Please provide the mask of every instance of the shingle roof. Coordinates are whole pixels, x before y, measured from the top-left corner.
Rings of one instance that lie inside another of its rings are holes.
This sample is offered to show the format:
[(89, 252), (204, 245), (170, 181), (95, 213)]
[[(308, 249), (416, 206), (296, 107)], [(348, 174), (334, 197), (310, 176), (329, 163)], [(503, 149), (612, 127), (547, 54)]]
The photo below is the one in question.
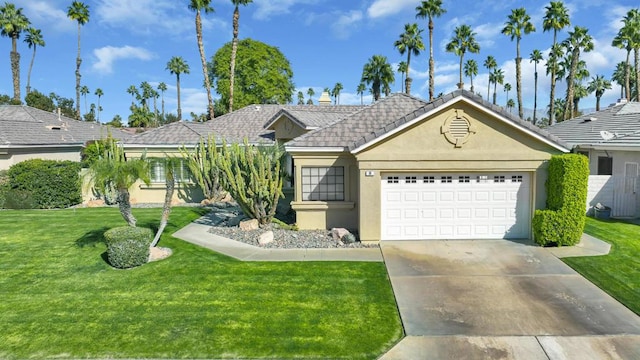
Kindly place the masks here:
[(300, 105), (296, 106), (286, 106), (276, 113), (272, 118), (268, 120), (264, 127), (268, 129), (281, 117), (285, 116), (297, 123), (303, 128), (308, 130), (326, 126), (344, 118), (351, 114), (366, 108), (366, 106), (343, 105), (333, 106), (319, 106)]
[(13, 146), (60, 145), (81, 145), (90, 140), (105, 138), (110, 130), (114, 138), (123, 139), (130, 137), (130, 135), (116, 129), (108, 130), (107, 126), (91, 122), (85, 122), (72, 119), (28, 106), (14, 105), (1, 105), (0, 110), (0, 145)]
[(584, 115), (565, 121), (555, 124), (546, 130), (564, 140), (572, 146), (585, 145), (593, 146), (602, 145), (627, 146), (640, 147), (640, 103), (634, 102), (615, 105), (597, 112)]
[(479, 96), (465, 90), (456, 90), (429, 103), (417, 98), (401, 93), (395, 94), (377, 102), (373, 105), (349, 116), (343, 120), (303, 135), (287, 143), (287, 147), (320, 147), (343, 148), (350, 151), (370, 142), (394, 130), (428, 112), (460, 96), (475, 102), (502, 116), (516, 125), (535, 133), (544, 138), (563, 147), (567, 145), (558, 138), (539, 128), (508, 113), (501, 108), (485, 101)]

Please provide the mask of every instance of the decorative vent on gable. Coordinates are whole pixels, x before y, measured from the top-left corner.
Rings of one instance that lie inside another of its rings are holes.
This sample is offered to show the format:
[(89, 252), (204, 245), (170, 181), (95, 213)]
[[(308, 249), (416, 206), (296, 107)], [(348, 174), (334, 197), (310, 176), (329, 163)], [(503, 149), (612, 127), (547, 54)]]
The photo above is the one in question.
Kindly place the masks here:
[(464, 115), (464, 111), (461, 109), (455, 109), (455, 116), (449, 117), (444, 123), (441, 128), (441, 132), (450, 143), (455, 145), (456, 148), (459, 148), (468, 141), (471, 135), (476, 133), (475, 127), (469, 119)]

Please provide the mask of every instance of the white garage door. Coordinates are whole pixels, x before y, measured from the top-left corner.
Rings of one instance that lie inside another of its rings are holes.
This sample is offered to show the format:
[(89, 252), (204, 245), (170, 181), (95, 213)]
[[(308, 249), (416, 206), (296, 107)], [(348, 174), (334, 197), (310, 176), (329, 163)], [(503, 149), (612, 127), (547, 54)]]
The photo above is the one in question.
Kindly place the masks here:
[(421, 173), (419, 174), (383, 174), (381, 187), (382, 195), (381, 204), (382, 216), (381, 223), (382, 240), (462, 239), (490, 239), (509, 238), (513, 239), (529, 237), (530, 219), (530, 177), (528, 173), (484, 173), (480, 174), (444, 173)]

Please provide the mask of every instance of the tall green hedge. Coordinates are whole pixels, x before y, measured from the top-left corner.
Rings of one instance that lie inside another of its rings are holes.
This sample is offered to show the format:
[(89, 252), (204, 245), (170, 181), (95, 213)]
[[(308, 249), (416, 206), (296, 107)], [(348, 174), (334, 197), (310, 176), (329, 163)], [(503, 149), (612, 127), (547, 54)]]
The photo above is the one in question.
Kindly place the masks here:
[(9, 208), (38, 208), (42, 209), (65, 208), (82, 202), (81, 181), (79, 174), (81, 168), (79, 162), (32, 159), (15, 164), (8, 170), (9, 183), (6, 195), (5, 206)]
[(547, 210), (536, 210), (533, 219), (533, 230), (536, 243), (545, 246), (553, 245), (562, 246), (571, 246), (579, 242), (583, 232), (585, 221), (585, 211), (588, 185), (589, 169), (588, 160), (585, 156), (577, 154), (554, 155), (550, 160), (546, 185), (547, 195)]

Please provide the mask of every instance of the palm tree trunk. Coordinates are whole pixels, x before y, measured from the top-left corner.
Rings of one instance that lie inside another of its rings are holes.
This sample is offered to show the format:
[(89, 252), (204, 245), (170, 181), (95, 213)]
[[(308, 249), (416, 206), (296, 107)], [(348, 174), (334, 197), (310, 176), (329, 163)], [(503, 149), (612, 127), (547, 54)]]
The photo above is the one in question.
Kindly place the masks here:
[(462, 67), (463, 69), (463, 58), (464, 54), (460, 56), (459, 71), (459, 78), (458, 89), (463, 89), (463, 85), (464, 86), (462, 74), (463, 74)]
[(636, 47), (634, 50), (635, 65), (636, 73), (636, 101), (640, 101), (640, 48)]
[(517, 41), (517, 46), (516, 69), (516, 80), (518, 108), (518, 114), (521, 120), (523, 118), (522, 93), (521, 84), (522, 80), (521, 67), (520, 44), (520, 39), (518, 36)]
[(20, 61), (20, 55), (18, 52), (12, 51), (10, 54), (11, 67), (12, 71), (13, 82), (14, 94), (13, 101), (17, 104), (21, 102), (20, 83), (20, 71), (19, 67)]
[(600, 111), (600, 102), (601, 96), (596, 96), (596, 111)]
[(627, 47), (627, 53), (625, 65), (625, 98), (629, 101), (631, 100), (630, 81), (630, 54), (631, 50)]
[[(553, 125), (555, 122), (555, 112), (554, 105), (555, 97), (556, 75), (556, 68), (557, 60), (554, 55), (553, 57), (549, 56), (552, 60), (551, 76), (550, 91), (549, 115), (549, 125)], [(555, 51), (554, 50), (556, 46), (557, 36), (557, 30), (554, 29), (553, 45), (552, 46), (551, 51)]]
[(177, 107), (178, 121), (182, 121), (181, 99), (180, 84), (180, 75), (178, 74), (176, 74), (177, 80)]
[[(574, 107), (572, 106), (574, 103), (574, 93), (575, 83), (574, 79), (575, 77), (575, 73), (579, 56), (579, 51), (573, 51), (570, 71), (568, 79), (568, 82), (565, 107), (563, 114), (563, 120), (570, 119), (574, 117)], [(566, 115), (569, 114), (569, 117)]]
[(233, 37), (231, 54), (230, 69), (230, 79), (229, 102), (229, 112), (233, 111), (234, 90), (235, 76), (235, 66), (237, 53), (237, 49), (239, 28), (239, 8), (236, 4), (233, 15)]
[(75, 76), (76, 80), (76, 116), (79, 121), (81, 119), (80, 102), (80, 98), (81, 76), (80, 69), (82, 61), (81, 56), (81, 25), (78, 21), (78, 46), (76, 64)]
[(494, 86), (493, 99), (493, 105), (496, 105), (497, 99), (497, 82), (498, 81), (494, 82)]
[(405, 81), (405, 90), (406, 94), (410, 94), (411, 90), (411, 81), (412, 81), (409, 75), (410, 73), (410, 65), (411, 53), (411, 49), (408, 49), (407, 54), (407, 69)]
[(487, 96), (487, 102), (491, 101), (490, 100), (490, 88), (491, 82), (489, 79), (488, 83)]
[(100, 102), (101, 96), (98, 96), (98, 100), (97, 115), (97, 122), (100, 123), (100, 115), (101, 111)]
[(533, 117), (532, 124), (534, 125), (536, 124), (537, 104), (537, 95), (538, 81), (537, 62), (534, 65), (534, 102)]
[(27, 80), (26, 91), (27, 95), (30, 93), (31, 89), (30, 84), (30, 80), (32, 69), (33, 67), (36, 54), (36, 49), (37, 47), (34, 43), (34, 49), (30, 63)]
[(118, 203), (120, 212), (127, 224), (132, 227), (136, 227), (136, 220), (131, 211), (130, 196), (128, 189), (124, 188), (120, 188), (122, 189), (118, 189)]
[(162, 111), (162, 120), (165, 121), (165, 106), (164, 95), (164, 91), (162, 91), (162, 99), (161, 103)]
[(473, 79), (473, 75), (471, 75), (470, 78), (470, 90), (473, 94), (474, 90)]
[(204, 84), (206, 89), (208, 102), (208, 115), (209, 119), (214, 119), (214, 109), (210, 83), (203, 42), (202, 33), (201, 14), (199, 8), (196, 12), (196, 16), (195, 20), (197, 40), (202, 66), (204, 79)]
[[(171, 210), (171, 204), (174, 192), (175, 186), (174, 175), (172, 169), (168, 169), (166, 173), (166, 187), (165, 200), (163, 206), (163, 210), (159, 227), (153, 240), (149, 247), (155, 247), (159, 241), (160, 237), (164, 230), (168, 222)], [(172, 166), (168, 162), (167, 166)]]
[(434, 25), (433, 21), (431, 17), (429, 17), (429, 22), (428, 26), (429, 30), (429, 45), (430, 49), (429, 64), (429, 101), (432, 101), (434, 97), (434, 70), (435, 64), (434, 66), (433, 45), (433, 35)]

